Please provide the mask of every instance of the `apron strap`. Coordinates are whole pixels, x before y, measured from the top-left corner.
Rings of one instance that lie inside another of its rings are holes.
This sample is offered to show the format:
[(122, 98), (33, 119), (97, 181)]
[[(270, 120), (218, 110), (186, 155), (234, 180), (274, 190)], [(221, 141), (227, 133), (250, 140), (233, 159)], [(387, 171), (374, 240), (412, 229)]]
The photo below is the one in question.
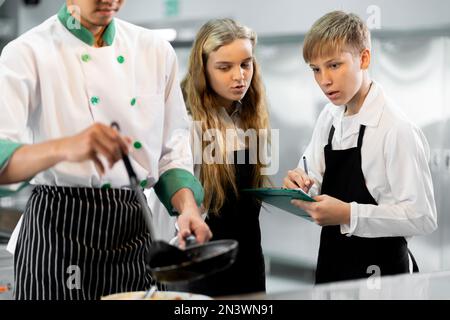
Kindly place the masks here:
[(332, 140), (334, 135), (335, 129), (336, 128), (332, 125), (330, 130), (328, 140), (328, 144), (330, 147), (331, 150), (332, 148)]
[(360, 127), (358, 139), (358, 143), (357, 144), (358, 148), (361, 148), (364, 134), (366, 126), (362, 125)]
[[(362, 125), (360, 127), (359, 133), (358, 140), (357, 144), (358, 148), (361, 148), (366, 126)], [(329, 133), (328, 142), (330, 149), (332, 149), (332, 140), (334, 135), (335, 129), (336, 128), (332, 125)]]
[(412, 266), (412, 272), (414, 273), (418, 273), (419, 271), (419, 269), (416, 261), (415, 258), (409, 249), (408, 247), (408, 253), (410, 260), (411, 258)]

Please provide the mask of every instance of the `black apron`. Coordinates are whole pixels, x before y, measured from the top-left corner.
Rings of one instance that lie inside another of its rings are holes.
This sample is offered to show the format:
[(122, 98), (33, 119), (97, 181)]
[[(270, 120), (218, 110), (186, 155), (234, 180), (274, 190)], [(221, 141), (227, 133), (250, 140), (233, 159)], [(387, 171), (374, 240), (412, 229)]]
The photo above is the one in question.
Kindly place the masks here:
[(133, 191), (122, 189), (104, 189), (46, 186), (36, 186), (27, 204), (15, 252), (14, 266), (15, 278), (15, 299), (28, 299), (63, 299), (90, 300), (113, 293), (144, 290), (151, 285), (151, 277), (146, 270), (145, 257), (151, 242), (139, 204)]
[[(409, 253), (405, 237), (388, 237), (366, 238), (341, 234), (339, 225), (322, 227), (316, 274), (316, 284), (362, 278), (367, 278), (373, 274), (373, 266), (378, 267), (382, 275), (391, 275), (409, 272)], [(331, 127), (327, 144), (324, 149), (326, 170), (324, 174), (322, 186), (322, 194), (326, 194), (345, 202), (356, 202), (362, 204), (370, 204), (377, 205), (367, 188), (361, 165), (361, 148), (364, 134), (365, 126), (361, 125), (359, 133), (357, 147), (344, 150), (332, 150), (332, 141), (335, 128)], [(418, 271), (417, 265), (412, 255), (414, 271)]]
[[(241, 192), (240, 191), (238, 199), (233, 192), (229, 189), (225, 202), (218, 215), (210, 214), (206, 221), (213, 234), (212, 240), (229, 239), (235, 239), (240, 243), (235, 263), (228, 269), (187, 284), (171, 286), (167, 288), (215, 296), (220, 296), (259, 292), (265, 292), (265, 270), (264, 259), (261, 244), (261, 234), (259, 220), (261, 204), (253, 197)], [(235, 152), (236, 183), (239, 190), (251, 187), (256, 168), (255, 164), (249, 164), (249, 152), (247, 150)], [(238, 153), (247, 160), (242, 164), (237, 163)]]

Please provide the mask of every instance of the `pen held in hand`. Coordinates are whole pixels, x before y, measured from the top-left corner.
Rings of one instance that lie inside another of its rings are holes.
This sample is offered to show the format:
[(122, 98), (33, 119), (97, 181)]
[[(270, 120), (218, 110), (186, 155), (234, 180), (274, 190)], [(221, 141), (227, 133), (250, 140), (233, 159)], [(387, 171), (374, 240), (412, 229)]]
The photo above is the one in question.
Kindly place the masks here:
[(307, 161), (305, 156), (303, 156), (303, 164), (304, 170), (307, 176), (308, 174), (309, 176), (308, 170)]

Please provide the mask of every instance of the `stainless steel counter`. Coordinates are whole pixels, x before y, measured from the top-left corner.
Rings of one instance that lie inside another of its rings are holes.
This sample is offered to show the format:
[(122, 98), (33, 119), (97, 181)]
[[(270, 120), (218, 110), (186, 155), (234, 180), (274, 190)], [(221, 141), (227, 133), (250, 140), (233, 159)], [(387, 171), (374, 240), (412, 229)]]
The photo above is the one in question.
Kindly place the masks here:
[(365, 279), (356, 281), (346, 281), (308, 287), (304, 289), (293, 291), (269, 294), (258, 293), (246, 295), (222, 297), (221, 299), (236, 299), (245, 300), (249, 299), (266, 300), (430, 300), (446, 300), (450, 299), (450, 270), (445, 272), (409, 274), (403, 275), (383, 277)]

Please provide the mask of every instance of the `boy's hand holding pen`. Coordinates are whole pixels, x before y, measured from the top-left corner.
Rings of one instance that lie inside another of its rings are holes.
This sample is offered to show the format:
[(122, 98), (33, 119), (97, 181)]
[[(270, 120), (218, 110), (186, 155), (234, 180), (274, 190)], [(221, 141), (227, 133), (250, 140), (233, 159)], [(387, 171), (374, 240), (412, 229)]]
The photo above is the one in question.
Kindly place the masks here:
[[(331, 225), (350, 224), (350, 204), (327, 195), (320, 195), (313, 197), (316, 202), (308, 202), (300, 200), (291, 200), (292, 204), (307, 212), (316, 223), (321, 226)], [(314, 180), (308, 176), (308, 168), (306, 158), (303, 156), (303, 169), (299, 168), (288, 171), (288, 175), (284, 179), (283, 187), (291, 189), (296, 189), (301, 188), (304, 192), (308, 193), (310, 189), (314, 184)]]
[(314, 184), (314, 181), (308, 175), (308, 169), (306, 159), (307, 158), (303, 157), (303, 162), (304, 170), (297, 168), (293, 170), (288, 170), (288, 175), (284, 178), (283, 185), (284, 188), (292, 189), (296, 189), (300, 188), (307, 193)]

